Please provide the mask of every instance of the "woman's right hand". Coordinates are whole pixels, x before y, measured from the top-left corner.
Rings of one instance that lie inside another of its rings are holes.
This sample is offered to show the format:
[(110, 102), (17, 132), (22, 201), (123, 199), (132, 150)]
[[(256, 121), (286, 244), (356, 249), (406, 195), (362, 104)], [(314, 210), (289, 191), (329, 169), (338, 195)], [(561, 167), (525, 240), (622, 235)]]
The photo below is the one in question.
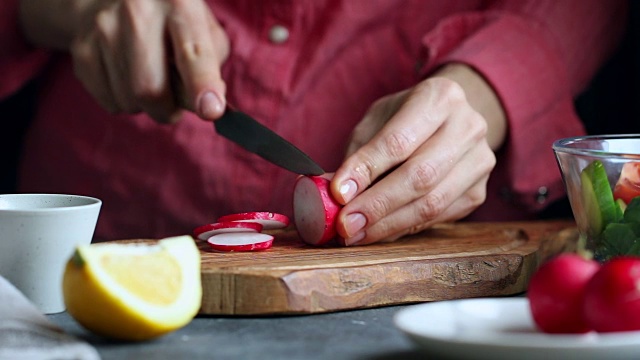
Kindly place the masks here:
[[(220, 69), (229, 52), (229, 44), (227, 36), (203, 0), (91, 0), (92, 5), (83, 5), (84, 11), (76, 11), (83, 19), (74, 19), (76, 25), (70, 35), (68, 47), (72, 57), (76, 76), (104, 108), (113, 113), (132, 113), (145, 112), (158, 122), (171, 124), (179, 118), (181, 106), (195, 112), (204, 119), (213, 120), (221, 116), (225, 107), (225, 84), (221, 77)], [(64, 19), (37, 21), (38, 17), (66, 16), (60, 12), (48, 11), (43, 6), (38, 11), (40, 1), (24, 0), (21, 16), (27, 35), (41, 33), (45, 40), (49, 29), (43, 28), (48, 24), (57, 24), (64, 27)], [(171, 85), (176, 79), (181, 85), (180, 95)], [(30, 12), (40, 12), (29, 22)], [(60, 7), (65, 1), (60, 0)]]

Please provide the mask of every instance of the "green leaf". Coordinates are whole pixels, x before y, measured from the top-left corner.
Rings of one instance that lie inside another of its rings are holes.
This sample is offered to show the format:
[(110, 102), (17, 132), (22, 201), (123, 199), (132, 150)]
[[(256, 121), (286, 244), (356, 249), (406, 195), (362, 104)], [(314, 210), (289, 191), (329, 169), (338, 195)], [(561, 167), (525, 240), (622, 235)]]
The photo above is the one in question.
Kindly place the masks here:
[(611, 187), (604, 164), (599, 160), (595, 160), (582, 170), (580, 175), (581, 185), (582, 204), (590, 225), (590, 232), (589, 236), (599, 236), (608, 224), (620, 221), (623, 216), (621, 208), (614, 199)]
[(603, 233), (602, 239), (596, 251), (598, 257), (605, 261), (617, 255), (630, 255), (635, 246), (638, 242), (638, 238), (634, 230), (637, 230), (635, 225), (620, 223), (610, 223), (605, 229)]
[(624, 213), (624, 223), (640, 223), (640, 197), (634, 197), (627, 206)]

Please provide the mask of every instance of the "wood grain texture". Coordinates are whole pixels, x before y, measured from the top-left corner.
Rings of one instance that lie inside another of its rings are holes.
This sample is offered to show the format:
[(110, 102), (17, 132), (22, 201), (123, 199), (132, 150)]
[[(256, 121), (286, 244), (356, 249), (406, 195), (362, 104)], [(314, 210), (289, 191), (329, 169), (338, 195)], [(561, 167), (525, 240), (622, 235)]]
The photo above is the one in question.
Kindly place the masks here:
[(575, 249), (578, 234), (572, 222), (540, 222), (536, 223), (464, 223), (441, 225), (417, 235), (407, 237), (395, 242), (358, 247), (313, 247), (302, 244), (293, 230), (277, 233), (273, 248), (267, 251), (246, 253), (221, 253), (210, 251), (206, 242), (199, 243), (202, 254), (202, 277), (204, 292), (201, 314), (248, 315), (315, 313), (407, 303), (474, 297), (512, 295), (525, 291), (530, 275), (548, 257), (558, 253)]
[(226, 253), (214, 252), (205, 242), (197, 241), (202, 257), (203, 300), (201, 314), (230, 315), (308, 314), (409, 303), (463, 298), (512, 295), (524, 292), (531, 275), (544, 260), (560, 252), (575, 250), (578, 235), (574, 222), (562, 221), (539, 222), (473, 223), (442, 224), (416, 235), (403, 238), (395, 242), (356, 247), (311, 247), (300, 242), (294, 229), (277, 232), (273, 247), (267, 251)]

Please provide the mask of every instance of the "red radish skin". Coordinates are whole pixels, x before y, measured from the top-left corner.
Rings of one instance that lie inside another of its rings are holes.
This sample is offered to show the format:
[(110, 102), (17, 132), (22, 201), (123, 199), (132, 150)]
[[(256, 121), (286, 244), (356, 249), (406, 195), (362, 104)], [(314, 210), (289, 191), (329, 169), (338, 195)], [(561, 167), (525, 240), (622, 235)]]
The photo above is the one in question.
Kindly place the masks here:
[(265, 250), (271, 248), (274, 239), (274, 235), (252, 232), (234, 232), (232, 233), (223, 233), (211, 236), (207, 241), (211, 248), (218, 251), (229, 252), (240, 252)]
[(222, 233), (237, 232), (261, 232), (263, 228), (263, 225), (256, 222), (230, 221), (226, 222), (218, 222), (201, 226), (193, 230), (194, 237), (204, 241), (207, 241), (211, 236)]
[(582, 304), (587, 284), (601, 266), (595, 261), (586, 259), (578, 255), (566, 253), (559, 255), (543, 264), (533, 275), (529, 283), (527, 291), (531, 314), (535, 323), (540, 330), (547, 333), (584, 333), (589, 332), (591, 328), (583, 317)]
[(223, 216), (217, 219), (218, 222), (243, 221), (246, 222), (255, 222), (263, 225), (263, 230), (269, 230), (286, 228), (290, 224), (290, 220), (286, 215), (270, 212), (246, 212), (242, 213), (232, 214)]
[(330, 190), (330, 179), (320, 176), (299, 176), (294, 186), (293, 203), (294, 221), (298, 232), (301, 239), (306, 243), (317, 246), (326, 244), (337, 237), (335, 223), (339, 212), (342, 207), (333, 197)]
[(640, 330), (640, 258), (634, 257), (620, 257), (614, 258), (603, 264), (601, 270), (596, 273), (587, 285), (583, 305), (584, 317), (589, 325), (598, 332), (615, 332)]

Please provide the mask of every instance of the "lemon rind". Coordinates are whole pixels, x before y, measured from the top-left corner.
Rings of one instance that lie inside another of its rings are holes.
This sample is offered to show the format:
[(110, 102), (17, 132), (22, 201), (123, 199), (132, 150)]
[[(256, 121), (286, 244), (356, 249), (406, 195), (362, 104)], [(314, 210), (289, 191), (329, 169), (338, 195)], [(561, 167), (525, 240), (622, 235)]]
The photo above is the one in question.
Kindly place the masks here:
[[(87, 275), (95, 279), (95, 283), (105, 295), (110, 297), (111, 301), (123, 310), (153, 326), (169, 329), (179, 327), (189, 322), (197, 313), (201, 306), (202, 290), (200, 276), (200, 255), (192, 237), (186, 235), (162, 239), (155, 245), (125, 246), (118, 244), (103, 243), (79, 247), (78, 251), (85, 261)], [(128, 291), (113, 278), (100, 266), (98, 260), (101, 254), (113, 251), (111, 247), (120, 247), (119, 251), (134, 254), (141, 254), (153, 251), (167, 251), (181, 264), (183, 284), (183, 288), (178, 298), (169, 305), (158, 305), (147, 302)]]

